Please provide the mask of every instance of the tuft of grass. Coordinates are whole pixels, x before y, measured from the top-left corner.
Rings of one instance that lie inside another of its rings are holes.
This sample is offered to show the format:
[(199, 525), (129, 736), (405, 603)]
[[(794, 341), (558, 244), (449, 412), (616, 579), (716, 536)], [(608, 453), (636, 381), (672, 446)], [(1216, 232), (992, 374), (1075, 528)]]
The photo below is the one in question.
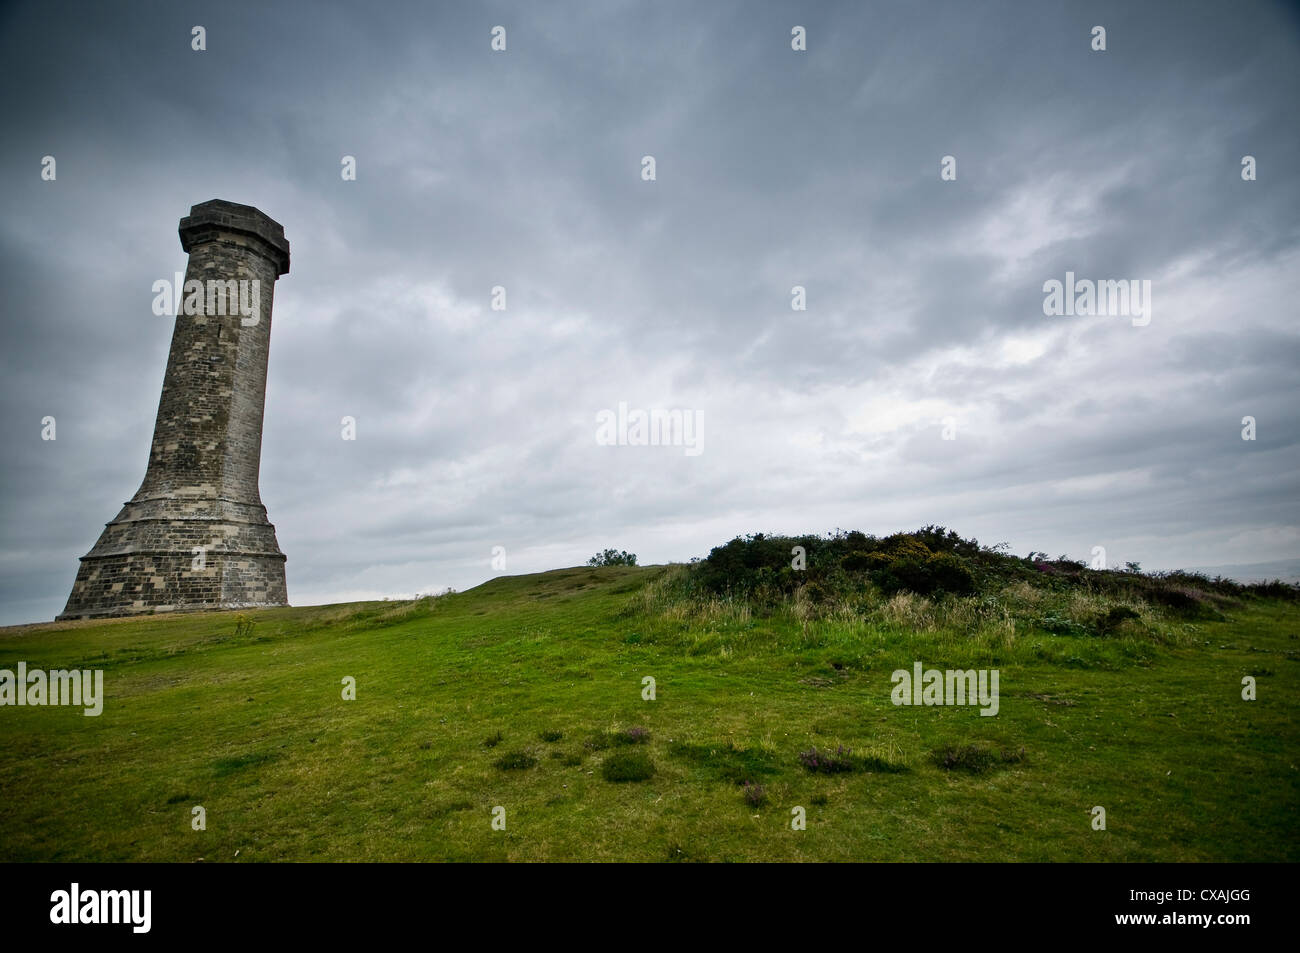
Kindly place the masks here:
[(1071, 618), (1061, 616), (1054, 612), (1049, 612), (1038, 617), (1035, 621), (1037, 627), (1052, 634), (1077, 637), (1090, 635), (1090, 630), (1086, 625)]
[(693, 743), (678, 741), (670, 746), (669, 755), (704, 769), (714, 779), (735, 784), (757, 783), (764, 777), (779, 773), (776, 755), (759, 747), (738, 747), (734, 742), (720, 743)]
[(834, 751), (820, 750), (815, 746), (799, 753), (798, 760), (809, 772), (830, 774), (859, 772), (903, 774), (909, 770), (905, 763), (886, 757), (874, 754), (855, 756), (850, 749), (841, 745)]
[(614, 739), (617, 744), (624, 745), (631, 745), (647, 743), (650, 739), (650, 732), (646, 728), (639, 726), (633, 726), (615, 733)]
[(1046, 703), (1064, 707), (1073, 707), (1077, 705), (1077, 701), (1073, 699), (1054, 695), (1046, 693), (1040, 693), (1028, 692), (1026, 696)]
[(664, 860), (670, 863), (681, 863), (692, 862), (695, 858), (686, 852), (679, 844), (674, 843), (669, 846)]
[(872, 754), (860, 756), (857, 763), (859, 770), (869, 773), (878, 773), (901, 774), (910, 771), (906, 763), (882, 756)]
[(538, 764), (537, 758), (525, 751), (519, 751), (506, 754), (494, 761), (495, 767), (502, 770), (519, 770), (532, 768)]
[(1112, 635), (1126, 623), (1131, 621), (1136, 622), (1140, 620), (1140, 613), (1130, 606), (1126, 605), (1115, 605), (1110, 607), (1096, 619), (1095, 626), (1099, 633), (1103, 635)]
[(815, 773), (847, 773), (852, 771), (854, 766), (851, 756), (851, 751), (840, 744), (835, 752), (821, 751), (815, 746), (799, 753), (798, 758), (801, 765), (809, 771)]
[(995, 768), (1023, 762), (1025, 758), (1025, 751), (1023, 747), (1016, 749), (999, 748), (977, 744), (968, 744), (959, 746), (945, 746), (932, 752), (932, 759), (937, 766), (945, 770), (957, 770), (972, 774), (981, 774)]
[(760, 784), (749, 782), (743, 783), (743, 795), (746, 802), (751, 808), (759, 808), (766, 804), (767, 798), (764, 786)]
[(625, 750), (616, 752), (606, 757), (602, 765), (602, 775), (606, 781), (617, 783), (645, 781), (652, 777), (656, 770), (652, 760), (648, 755), (640, 751)]
[(485, 738), (482, 742), (483, 747), (494, 748), (503, 740), (503, 734), (499, 729), (497, 731)]
[(563, 732), (555, 730), (544, 730), (539, 733), (539, 738), (543, 741), (549, 743), (557, 742), (563, 738)]
[(436, 817), (469, 810), (473, 809), (474, 805), (471, 801), (462, 799), (449, 802), (436, 808), (431, 812), (431, 816)]
[(214, 775), (218, 778), (225, 777), (246, 768), (262, 766), (275, 759), (273, 754), (265, 752), (252, 752), (245, 754), (219, 759), (213, 762), (212, 767)]

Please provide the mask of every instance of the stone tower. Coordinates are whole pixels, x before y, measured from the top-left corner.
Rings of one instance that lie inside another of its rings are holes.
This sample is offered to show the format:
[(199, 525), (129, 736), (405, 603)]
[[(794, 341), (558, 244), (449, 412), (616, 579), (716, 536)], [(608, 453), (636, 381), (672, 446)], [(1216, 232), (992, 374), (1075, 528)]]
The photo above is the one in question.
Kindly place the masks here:
[(259, 467), (274, 282), (289, 270), (289, 246), (281, 226), (256, 208), (214, 199), (195, 206), (180, 223), (179, 236), (189, 261), (175, 323), (146, 475), (137, 493), (108, 525), (81, 564), (62, 619), (128, 615), (142, 613), (287, 605), (284, 559), (259, 494)]

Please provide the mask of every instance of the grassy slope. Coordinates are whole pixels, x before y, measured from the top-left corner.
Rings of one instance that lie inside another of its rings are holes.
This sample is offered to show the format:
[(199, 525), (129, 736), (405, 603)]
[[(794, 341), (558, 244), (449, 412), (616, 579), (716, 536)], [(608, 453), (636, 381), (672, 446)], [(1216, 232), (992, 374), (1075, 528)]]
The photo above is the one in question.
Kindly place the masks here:
[[(58, 708), (0, 708), (0, 860), (340, 860), (449, 859), (972, 860), (1300, 860), (1297, 826), (1297, 607), (1252, 600), (1222, 622), (1197, 623), (1181, 647), (1025, 632), (999, 645), (966, 644), (959, 635), (742, 618), (684, 619), (649, 609), (648, 587), (665, 569), (622, 567), (500, 578), (466, 593), (416, 602), (257, 611), (252, 634), (237, 637), (232, 613), (25, 627), (0, 634), (0, 667), (103, 667), (108, 701), (99, 719)], [(1001, 668), (1001, 715), (982, 719), (975, 708), (895, 708), (888, 674), (918, 658), (928, 666), (980, 664)], [(647, 726), (657, 775), (643, 783), (611, 784), (600, 776), (604, 752), (583, 746), (594, 731)], [(797, 763), (800, 749), (842, 745), (907, 762), (906, 774), (809, 775)], [(943, 771), (927, 758), (934, 748), (970, 740), (1025, 748), (1026, 761), (981, 776)], [(752, 809), (724, 769), (739, 761), (766, 768), (767, 806)], [(523, 749), (538, 756), (536, 767), (509, 772), (493, 766), (499, 756)], [(1241, 676), (1258, 673), (1259, 701), (1240, 701)], [(1109, 830), (1091, 830), (1089, 809), (1106, 806)], [(808, 809), (807, 831), (789, 830), (793, 805)], [(190, 830), (190, 808), (207, 809), (207, 831)], [(340, 680), (357, 678), (358, 700), (342, 701)], [(658, 700), (640, 698), (645, 674), (657, 678)], [(490, 829), (495, 804), (507, 809), (507, 831)], [(564, 732), (556, 743), (540, 740), (542, 730)], [(504, 740), (492, 749), (482, 742), (499, 730)]]

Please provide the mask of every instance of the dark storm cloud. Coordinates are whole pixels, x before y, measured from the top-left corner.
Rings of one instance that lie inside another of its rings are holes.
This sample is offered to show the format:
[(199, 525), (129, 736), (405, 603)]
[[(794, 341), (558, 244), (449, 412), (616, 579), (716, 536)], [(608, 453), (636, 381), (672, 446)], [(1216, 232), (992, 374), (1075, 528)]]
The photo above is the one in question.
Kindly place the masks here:
[[(294, 265), (276, 288), (261, 485), (288, 562), (291, 601), (320, 601), (468, 586), (488, 576), (491, 547), (505, 546), (510, 573), (572, 564), (608, 544), (637, 551), (644, 562), (689, 558), (739, 532), (857, 527), (882, 533), (938, 520), (990, 541), (1085, 556), (1094, 544), (1147, 567), (1274, 560), (1300, 552), (1294, 405), (1300, 208), (1293, 90), (1300, 86), (1300, 24), (1284, 5), (999, 3), (995, 4), (248, 4), (10, 5), (0, 15), (5, 137), (0, 153), (0, 277), (5, 281), (0, 622), (50, 617), (63, 606), (79, 557), (142, 479), (172, 323), (151, 313), (151, 283), (185, 268), (175, 226), (191, 205), (214, 197), (255, 205), (285, 225)], [(1045, 317), (1042, 284), (1070, 270), (1080, 277), (1153, 280), (1153, 319)], [(701, 410), (704, 452), (596, 445), (596, 413), (619, 405)], [(509, 51), (489, 52), (489, 29), (506, 25)], [(957, 156), (958, 181), (939, 182), (939, 158)], [(809, 52), (789, 50), (793, 24), (808, 27)], [(1108, 51), (1087, 48), (1092, 24), (1107, 26)], [(1242, 182), (1239, 161), (1256, 155), (1260, 181)], [(340, 180), (341, 156), (357, 156), (358, 181)], [(42, 416), (58, 418), (58, 441), (39, 440)], [(57, 182), (39, 180), (43, 155), (58, 158)], [(808, 311), (790, 311), (792, 286), (807, 287)], [(1258, 418), (1259, 440), (1240, 440), (1242, 416)], [(208, 51), (190, 50), (192, 25), (206, 26)], [(492, 286), (507, 287), (509, 310), (490, 310)], [(639, 180), (644, 154), (657, 158), (657, 182)], [(340, 440), (342, 416), (357, 418), (358, 440)], [(949, 416), (958, 439), (939, 438)]]

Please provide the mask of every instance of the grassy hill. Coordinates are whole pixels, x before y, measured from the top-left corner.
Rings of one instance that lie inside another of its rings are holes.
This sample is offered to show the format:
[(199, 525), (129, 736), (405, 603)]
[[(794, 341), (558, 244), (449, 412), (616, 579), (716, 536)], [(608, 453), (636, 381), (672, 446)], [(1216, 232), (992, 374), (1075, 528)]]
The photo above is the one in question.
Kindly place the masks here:
[[(1104, 597), (1085, 590), (1041, 589), (1013, 579), (969, 596), (872, 595), (869, 604), (814, 606), (802, 593), (768, 608), (750, 599), (694, 593), (690, 566), (578, 568), (494, 580), (468, 592), (418, 600), (16, 627), (0, 633), (0, 668), (103, 668), (107, 699), (99, 718), (71, 708), (0, 708), (0, 860), (264, 861), (269, 860), (1300, 860), (1297, 703), (1300, 609), (1294, 601), (1253, 595), (1219, 600), (1215, 611), (1188, 617), (1139, 601), (1132, 617), (1096, 631), (1076, 620), (1106, 617)], [(981, 718), (977, 707), (895, 707), (890, 673), (920, 660), (927, 667), (997, 667), (1001, 674), (999, 715)], [(799, 758), (815, 747), (846, 770), (814, 773)], [(1242, 677), (1257, 676), (1259, 700), (1241, 700)], [(1091, 829), (1092, 806), (1106, 807), (1107, 831)], [(195, 804), (206, 808), (207, 830), (190, 829)], [(807, 830), (790, 830), (794, 806), (807, 810)], [(356, 678), (356, 700), (341, 698), (344, 677)], [(491, 828), (495, 806), (506, 808), (506, 830)], [(645, 676), (656, 679), (656, 700), (642, 700)]]

